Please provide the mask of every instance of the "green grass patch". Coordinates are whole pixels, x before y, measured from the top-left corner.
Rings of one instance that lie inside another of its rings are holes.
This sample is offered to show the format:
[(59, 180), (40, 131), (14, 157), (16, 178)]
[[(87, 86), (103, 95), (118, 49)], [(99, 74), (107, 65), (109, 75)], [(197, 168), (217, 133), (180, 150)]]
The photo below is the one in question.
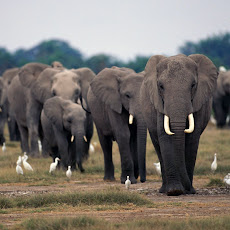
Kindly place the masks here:
[(121, 205), (132, 204), (138, 206), (148, 205), (150, 206), (154, 204), (146, 198), (145, 198), (138, 194), (126, 192), (124, 191), (120, 191), (116, 189), (109, 189), (108, 191), (96, 192), (89, 192), (58, 194), (51, 194), (37, 195), (29, 197), (17, 197), (12, 199), (6, 198), (1, 198), (0, 203), (0, 208), (4, 209), (16, 207), (23, 208), (32, 208), (45, 207), (51, 205), (60, 205), (64, 204), (73, 206), (86, 205), (111, 205), (116, 204)]
[(28, 230), (34, 229), (38, 230), (53, 229), (57, 230), (72, 229), (91, 229), (96, 225), (101, 225), (103, 224), (99, 221), (95, 219), (87, 217), (80, 217), (76, 218), (70, 218), (50, 219), (31, 219), (27, 220), (20, 225), (23, 229)]
[(156, 218), (141, 220), (134, 220), (126, 222), (118, 223), (110, 222), (103, 220), (82, 216), (84, 217), (70, 218), (62, 218), (56, 219), (52, 218), (46, 219), (30, 219), (25, 221), (21, 224), (15, 227), (15, 229), (20, 229), (20, 227), (26, 230), (32, 229), (41, 230), (45, 229), (54, 230), (80, 229), (84, 229), (91, 230), (91, 229), (98, 230), (108, 230), (121, 229), (123, 230), (130, 229), (134, 230), (139, 229), (150, 230), (154, 229), (161, 230), (185, 230), (183, 229), (190, 230), (220, 230), (226, 230), (230, 229), (230, 217), (216, 217), (200, 219), (172, 219)]
[(209, 187), (224, 187), (225, 185), (223, 181), (221, 179), (217, 178), (211, 178), (209, 182), (206, 186)]

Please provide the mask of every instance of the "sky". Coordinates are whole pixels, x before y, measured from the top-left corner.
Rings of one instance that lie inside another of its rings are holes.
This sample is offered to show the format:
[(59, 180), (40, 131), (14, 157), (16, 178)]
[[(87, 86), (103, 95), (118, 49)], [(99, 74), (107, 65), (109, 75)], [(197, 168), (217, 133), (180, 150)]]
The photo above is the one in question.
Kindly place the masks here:
[(170, 55), (178, 54), (178, 48), (184, 45), (186, 41), (197, 42), (208, 37), (223, 33), (230, 32), (230, 1), (224, 0), (113, 0), (4, 0), (0, 0), (1, 5), (0, 22), (0, 47), (4, 47), (11, 52), (20, 48), (29, 49), (45, 40), (54, 39), (60, 39), (68, 42), (72, 47), (77, 49), (86, 57), (102, 53), (110, 55), (122, 60), (129, 60), (133, 59), (138, 55), (148, 56), (157, 54)]

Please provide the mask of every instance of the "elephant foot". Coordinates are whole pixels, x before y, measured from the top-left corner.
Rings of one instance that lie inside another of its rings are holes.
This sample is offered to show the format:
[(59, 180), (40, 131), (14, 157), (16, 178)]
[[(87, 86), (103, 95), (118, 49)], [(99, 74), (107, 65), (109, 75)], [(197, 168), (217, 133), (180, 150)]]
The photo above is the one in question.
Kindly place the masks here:
[(163, 184), (161, 188), (159, 189), (159, 193), (166, 193), (166, 185)]
[(104, 176), (103, 180), (104, 178), (104, 181), (112, 182), (110, 181), (115, 181), (115, 177), (113, 176)]
[(168, 196), (176, 196), (180, 195), (185, 194), (185, 192), (184, 187), (180, 184), (170, 184), (172, 185), (168, 185), (167, 188), (166, 192)]
[(146, 177), (141, 177), (140, 180), (141, 183), (144, 183), (146, 181)]
[(196, 194), (196, 191), (192, 185), (191, 188), (188, 192), (186, 189), (186, 194)]

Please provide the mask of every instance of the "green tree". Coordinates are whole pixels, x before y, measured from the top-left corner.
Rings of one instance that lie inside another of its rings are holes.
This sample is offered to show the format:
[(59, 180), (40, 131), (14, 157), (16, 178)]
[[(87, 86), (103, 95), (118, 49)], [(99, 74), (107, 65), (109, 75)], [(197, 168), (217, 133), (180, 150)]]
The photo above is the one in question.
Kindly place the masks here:
[(86, 60), (85, 65), (86, 63), (86, 66), (92, 69), (96, 74), (98, 73), (102, 70), (107, 67), (110, 68), (108, 67), (116, 66), (120, 67), (125, 64), (123, 62), (119, 61), (113, 57), (108, 55), (102, 54), (97, 54), (99, 55), (95, 55)]
[(0, 48), (0, 76), (6, 69), (11, 68), (15, 66), (13, 58), (11, 54), (4, 48)]
[(203, 39), (196, 43), (191, 42), (187, 42), (182, 46), (178, 48), (180, 52), (186, 54), (184, 55), (189, 55), (194, 53), (198, 53), (203, 54), (209, 57), (214, 63), (217, 67), (221, 66), (222, 65), (226, 67), (228, 70), (230, 67), (230, 33), (223, 33), (225, 34), (214, 35), (214, 36)]
[(143, 56), (136, 56), (134, 60), (127, 63), (126, 66), (127, 67), (132, 69), (136, 72), (138, 73), (143, 71), (145, 68), (146, 64), (149, 59), (149, 57)]

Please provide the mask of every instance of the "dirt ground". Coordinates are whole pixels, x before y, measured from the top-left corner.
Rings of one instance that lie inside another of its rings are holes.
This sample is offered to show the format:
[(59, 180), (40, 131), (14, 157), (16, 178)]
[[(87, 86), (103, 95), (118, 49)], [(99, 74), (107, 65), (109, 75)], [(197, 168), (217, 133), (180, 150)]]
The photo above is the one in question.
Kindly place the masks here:
[[(194, 186), (198, 193), (194, 195), (183, 195), (174, 197), (170, 197), (163, 194), (159, 194), (158, 191), (162, 182), (148, 181), (145, 183), (138, 183), (131, 186), (130, 191), (142, 194), (152, 200), (156, 206), (155, 208), (143, 207), (131, 207), (130, 209), (112, 210), (91, 210), (90, 208), (81, 210), (72, 208), (52, 211), (30, 212), (15, 211), (12, 213), (0, 214), (0, 221), (3, 225), (10, 226), (13, 224), (21, 222), (22, 219), (36, 217), (62, 217), (66, 216), (71, 217), (75, 217), (82, 215), (104, 219), (110, 221), (118, 222), (128, 220), (157, 217), (166, 218), (184, 218), (188, 217), (201, 218), (213, 216), (220, 216), (229, 215), (230, 211), (230, 188), (208, 188), (204, 186), (206, 179), (195, 179)], [(112, 182), (105, 182), (100, 180), (98, 181), (92, 181), (82, 184), (81, 181), (72, 181), (61, 184), (46, 186), (28, 186), (27, 184), (5, 185), (0, 185), (0, 194), (8, 197), (23, 196), (29, 196), (33, 194), (41, 194), (57, 192), (58, 193), (63, 192), (86, 191), (96, 191), (115, 186), (125, 190), (124, 185), (120, 184), (119, 181)]]

